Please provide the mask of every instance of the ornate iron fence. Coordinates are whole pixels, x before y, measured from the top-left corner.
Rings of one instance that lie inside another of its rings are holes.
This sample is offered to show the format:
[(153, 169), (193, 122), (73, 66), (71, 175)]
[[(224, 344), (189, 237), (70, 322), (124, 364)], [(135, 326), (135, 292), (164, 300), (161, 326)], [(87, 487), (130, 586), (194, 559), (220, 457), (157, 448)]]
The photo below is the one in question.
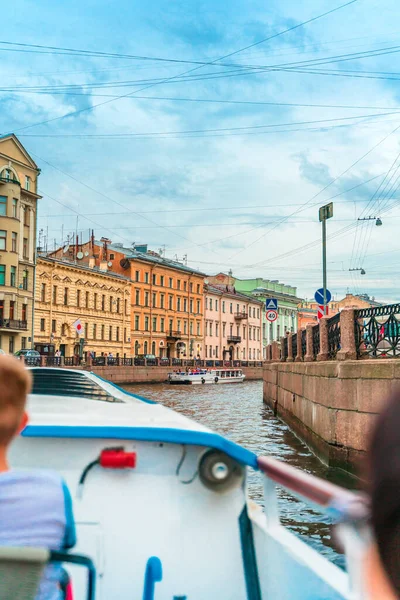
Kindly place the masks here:
[(292, 356), (293, 360), (296, 358), (297, 354), (297, 333), (296, 333), (292, 335)]
[(282, 360), (286, 361), (288, 357), (288, 340), (287, 336), (286, 336), (283, 341), (282, 356)]
[(312, 339), (313, 345), (312, 343), (313, 350), (313, 355), (315, 360), (320, 350), (320, 329), (319, 324), (312, 327)]
[(355, 311), (355, 330), (356, 348), (358, 357), (380, 358), (390, 358), (400, 356), (400, 304), (394, 304), (364, 309)]
[(306, 332), (306, 331), (304, 328), (301, 332), (301, 342), (302, 358), (304, 359), (305, 356), (307, 351)]
[(335, 359), (337, 354), (338, 350), (340, 350), (341, 344), (340, 316), (340, 313), (338, 313), (330, 318), (328, 322), (328, 354), (330, 359)]

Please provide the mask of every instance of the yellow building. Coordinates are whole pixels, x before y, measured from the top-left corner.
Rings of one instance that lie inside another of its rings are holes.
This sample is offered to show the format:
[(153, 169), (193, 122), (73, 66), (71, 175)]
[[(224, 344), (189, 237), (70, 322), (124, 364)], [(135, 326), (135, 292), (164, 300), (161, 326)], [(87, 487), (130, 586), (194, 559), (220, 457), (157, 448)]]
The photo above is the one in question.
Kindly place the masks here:
[[(69, 356), (85, 354), (92, 352), (97, 356), (112, 352), (114, 357), (123, 357), (130, 356), (130, 305), (131, 283), (128, 277), (102, 270), (95, 266), (94, 258), (87, 264), (43, 256), (37, 258), (37, 268), (35, 302), (35, 344), (54, 344), (56, 350), (60, 349), (62, 356)], [(83, 330), (79, 336), (74, 325), (79, 319)]]
[(0, 137), (0, 348), (7, 352), (12, 353), (22, 348), (31, 347), (33, 340), (35, 260), (35, 247), (37, 220), (37, 200), (41, 197), (37, 193), (37, 180), (40, 170), (14, 134)]

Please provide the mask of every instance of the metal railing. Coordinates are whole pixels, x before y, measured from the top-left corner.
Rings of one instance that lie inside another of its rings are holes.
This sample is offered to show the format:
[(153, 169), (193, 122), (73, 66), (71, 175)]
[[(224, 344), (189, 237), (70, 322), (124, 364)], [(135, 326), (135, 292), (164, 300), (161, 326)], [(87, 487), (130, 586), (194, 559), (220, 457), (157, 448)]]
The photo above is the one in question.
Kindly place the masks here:
[(282, 356), (282, 360), (285, 361), (287, 360), (288, 356), (288, 340), (287, 336), (286, 336), (283, 341)]
[(234, 318), (238, 320), (247, 319), (248, 317), (247, 313), (244, 311), (240, 312), (236, 312), (234, 315)]
[(297, 355), (297, 333), (296, 333), (292, 335), (292, 354), (291, 358), (295, 359)]
[(27, 330), (27, 322), (26, 320), (6, 319), (0, 319), (0, 328), (14, 329), (19, 330)]
[(332, 317), (328, 321), (328, 353), (329, 359), (335, 359), (337, 354), (338, 350), (340, 350), (341, 344), (340, 314), (340, 313), (338, 313)]
[[(91, 366), (95, 367), (110, 366), (118, 366), (122, 367), (133, 366), (143, 366), (154, 367), (159, 366), (170, 367), (211, 367), (230, 368), (253, 367), (263, 367), (263, 361), (259, 360), (251, 360), (247, 361), (237, 360), (215, 360), (209, 359), (203, 360), (197, 359), (161, 358), (147, 359), (140, 357), (131, 358), (123, 357), (116, 357), (98, 356), (91, 359)], [(74, 367), (83, 366), (88, 368), (88, 360), (86, 359), (73, 356), (69, 357), (41, 356), (42, 357), (25, 357), (25, 363), (31, 365), (39, 366), (43, 363), (43, 366), (66, 367)]]
[(314, 359), (316, 359), (319, 353), (320, 349), (320, 329), (319, 324), (312, 327), (312, 343), (313, 353)]
[(306, 331), (304, 328), (301, 332), (301, 355), (303, 360), (307, 352), (307, 344)]
[(228, 335), (227, 338), (227, 342), (230, 343), (240, 343), (242, 338), (241, 337), (241, 336)]
[(391, 358), (400, 356), (400, 304), (388, 305), (358, 310), (355, 311), (355, 334), (356, 348), (358, 357), (377, 358)]
[(170, 330), (166, 333), (166, 337), (169, 338), (176, 338), (176, 339), (180, 338), (182, 334), (181, 331), (177, 330)]

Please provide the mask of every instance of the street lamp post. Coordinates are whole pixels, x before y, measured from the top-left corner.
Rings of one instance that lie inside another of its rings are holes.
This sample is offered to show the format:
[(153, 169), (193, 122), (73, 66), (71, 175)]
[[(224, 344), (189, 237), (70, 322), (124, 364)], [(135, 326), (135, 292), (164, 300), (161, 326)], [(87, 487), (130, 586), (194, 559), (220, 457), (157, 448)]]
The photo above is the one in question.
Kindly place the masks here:
[(326, 315), (327, 297), (327, 277), (326, 242), (326, 220), (333, 217), (333, 202), (319, 208), (319, 220), (322, 224), (322, 251), (323, 273), (323, 314)]

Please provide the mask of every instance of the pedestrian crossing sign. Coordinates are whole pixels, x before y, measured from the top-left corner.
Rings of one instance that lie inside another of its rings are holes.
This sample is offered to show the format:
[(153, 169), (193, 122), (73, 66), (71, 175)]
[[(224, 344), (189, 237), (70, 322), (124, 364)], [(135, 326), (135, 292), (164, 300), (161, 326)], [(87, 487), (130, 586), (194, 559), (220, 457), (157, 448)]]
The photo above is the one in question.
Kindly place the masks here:
[(278, 300), (273, 298), (270, 298), (266, 299), (266, 310), (273, 310), (277, 311), (278, 309)]

